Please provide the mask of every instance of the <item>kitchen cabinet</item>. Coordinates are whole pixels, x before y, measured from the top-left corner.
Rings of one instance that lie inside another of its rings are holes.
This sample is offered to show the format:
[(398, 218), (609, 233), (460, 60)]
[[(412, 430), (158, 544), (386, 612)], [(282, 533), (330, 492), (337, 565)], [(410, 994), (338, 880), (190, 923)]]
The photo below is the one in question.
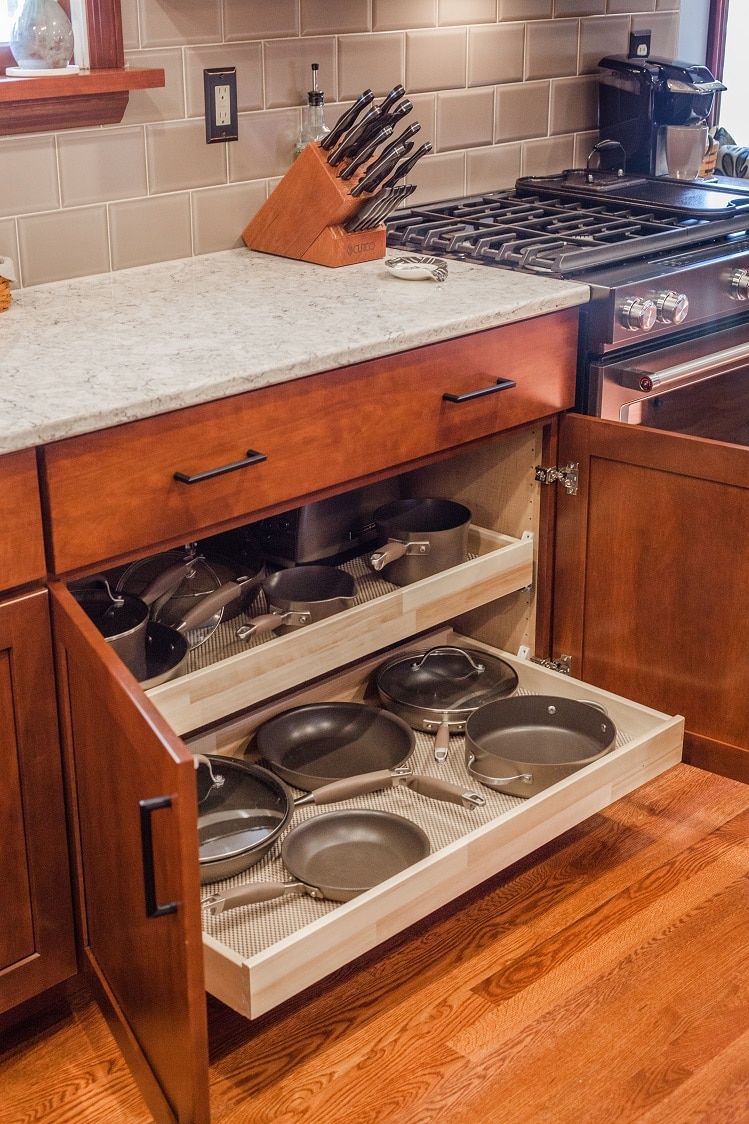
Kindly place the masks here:
[[(41, 458), (54, 568), (63, 576), (75, 576), (386, 476), (399, 475), (410, 494), (450, 495), (473, 511), (473, 558), (456, 568), (401, 590), (391, 589), (341, 615), (239, 651), (144, 694), (59, 580), (50, 581), (65, 751), (77, 806), (76, 861), (83, 873), (81, 903), (84, 950), (110, 1022), (157, 1119), (209, 1119), (204, 986), (250, 1017), (272, 1008), (680, 759), (682, 720), (607, 695), (624, 739), (609, 756), (544, 795), (489, 812), (483, 821), (471, 821), (419, 866), (248, 955), (215, 933), (202, 936), (193, 748), (239, 754), (260, 717), (312, 693), (363, 692), (373, 660), (421, 635), (464, 636), (506, 653), (535, 646), (537, 603), (546, 616), (553, 504), (535, 481), (535, 467), (554, 446), (558, 414), (574, 401), (576, 314), (563, 313), (263, 390), (202, 407), (47, 446)], [(519, 657), (519, 674), (527, 691), (601, 698), (601, 692)], [(473, 397), (501, 377), (518, 385)], [(251, 915), (244, 926), (253, 942), (263, 927)], [(268, 459), (237, 468), (250, 448)], [(208, 476), (193, 483), (173, 479), (175, 474)]]
[(746, 709), (749, 660), (742, 623), (749, 619), (749, 577), (745, 545), (749, 539), (749, 460), (743, 447), (570, 415), (563, 420), (559, 463), (572, 459), (579, 464), (580, 489), (574, 499), (561, 490), (558, 499), (554, 621), (554, 651), (570, 655), (575, 675), (669, 713), (678, 710), (686, 720), (685, 760), (749, 783), (749, 728)]
[(0, 921), (0, 1014), (9, 1011), (75, 974), (76, 968), (66, 829), (47, 592), (37, 584), (44, 571), (42, 528), (34, 453), (26, 452), (0, 458), (0, 587), (6, 590), (0, 594), (0, 766), (4, 780), (0, 794), (0, 818), (2, 822), (2, 864), (6, 885), (6, 905)]

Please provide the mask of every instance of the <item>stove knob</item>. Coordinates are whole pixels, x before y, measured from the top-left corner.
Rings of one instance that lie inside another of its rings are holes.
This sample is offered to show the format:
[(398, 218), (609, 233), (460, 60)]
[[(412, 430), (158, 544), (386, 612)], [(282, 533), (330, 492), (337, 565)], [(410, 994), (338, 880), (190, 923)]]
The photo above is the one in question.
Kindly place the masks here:
[(655, 303), (651, 300), (638, 297), (633, 297), (624, 302), (620, 309), (621, 324), (630, 331), (649, 331), (655, 325), (657, 317), (657, 311)]
[(658, 294), (655, 300), (658, 320), (665, 323), (680, 324), (685, 320), (689, 310), (689, 302), (687, 296), (673, 291), (667, 291)]
[(732, 298), (739, 301), (744, 301), (749, 299), (749, 270), (741, 268), (735, 271), (732, 275), (730, 285)]

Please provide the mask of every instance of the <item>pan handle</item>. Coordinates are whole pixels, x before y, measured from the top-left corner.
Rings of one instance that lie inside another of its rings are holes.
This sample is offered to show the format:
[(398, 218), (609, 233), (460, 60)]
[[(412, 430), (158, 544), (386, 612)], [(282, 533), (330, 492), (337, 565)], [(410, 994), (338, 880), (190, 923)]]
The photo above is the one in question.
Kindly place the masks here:
[(250, 883), (226, 890), (219, 894), (214, 894), (202, 901), (202, 909), (211, 916), (216, 916), (226, 911), (246, 905), (269, 901), (291, 894), (303, 893), (316, 898), (323, 898), (318, 889), (297, 880), (287, 882), (264, 882)]
[(474, 765), (476, 760), (474, 756), (470, 755), (466, 765), (472, 778), (476, 779), (490, 788), (495, 788), (495, 787), (517, 781), (521, 781), (529, 784), (533, 783), (533, 774), (523, 773), (508, 777), (492, 777), (482, 774), (475, 770)]
[(443, 763), (447, 760), (449, 749), (450, 726), (446, 716), (445, 716), (439, 726), (435, 735), (434, 748), (434, 757), (436, 762)]
[(294, 801), (295, 806), (313, 805), (324, 805), (341, 801), (356, 796), (393, 787), (406, 782), (412, 775), (411, 769), (406, 765), (399, 768), (390, 770), (380, 770), (341, 779), (332, 782), (317, 789)]
[(178, 905), (176, 901), (161, 904), (157, 904), (152, 829), (152, 815), (156, 810), (172, 807), (172, 799), (169, 795), (139, 801), (141, 842), (143, 865), (145, 906), (147, 918), (156, 918), (177, 912)]
[(496, 384), (459, 395), (446, 392), (442, 395), (443, 400), (454, 403), (461, 403), (492, 394), (513, 388), (517, 385), (515, 381), (506, 379), (497, 379)]
[[(295, 614), (289, 611), (280, 613), (276, 612), (263, 614), (253, 618), (246, 624), (237, 629), (235, 637), (242, 640), (272, 632), (281, 627), (284, 621)], [(300, 617), (299, 624), (307, 623), (304, 618), (305, 614), (296, 614)]]
[(389, 539), (385, 545), (370, 556), (370, 564), (374, 570), (379, 572), (388, 564), (406, 555), (415, 555), (422, 556), (430, 554), (430, 541)]
[(486, 802), (485, 798), (478, 793), (467, 789), (463, 786), (454, 784), (431, 776), (418, 774), (404, 781), (404, 785), (412, 791), (429, 798), (457, 804), (469, 809), (485, 806)]

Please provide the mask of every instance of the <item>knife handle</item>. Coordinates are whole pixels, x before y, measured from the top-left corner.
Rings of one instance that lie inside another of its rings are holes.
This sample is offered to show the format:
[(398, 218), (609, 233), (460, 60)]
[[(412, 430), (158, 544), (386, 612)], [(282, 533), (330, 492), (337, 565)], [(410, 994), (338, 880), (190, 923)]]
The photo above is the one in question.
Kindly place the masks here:
[(356, 150), (364, 136), (365, 132), (374, 124), (380, 122), (380, 114), (376, 108), (371, 108), (364, 117), (347, 132), (338, 146), (328, 157), (328, 163), (334, 167), (344, 159), (350, 157)]
[(387, 125), (381, 128), (365, 145), (363, 149), (355, 156), (344, 170), (338, 174), (342, 180), (349, 180), (360, 167), (367, 162), (374, 152), (393, 132), (393, 126)]
[(367, 88), (357, 99), (341, 116), (330, 131), (319, 144), (322, 149), (328, 151), (333, 148), (346, 131), (352, 127), (362, 110), (374, 100), (373, 92)]
[(389, 180), (387, 182), (386, 186), (392, 186), (400, 179), (411, 171), (415, 165), (423, 156), (432, 151), (432, 144), (429, 142), (425, 142), (414, 152), (396, 168)]
[(405, 87), (401, 84), (397, 84), (387, 95), (383, 100), (378, 107), (379, 113), (384, 114), (389, 113), (392, 108), (405, 94)]

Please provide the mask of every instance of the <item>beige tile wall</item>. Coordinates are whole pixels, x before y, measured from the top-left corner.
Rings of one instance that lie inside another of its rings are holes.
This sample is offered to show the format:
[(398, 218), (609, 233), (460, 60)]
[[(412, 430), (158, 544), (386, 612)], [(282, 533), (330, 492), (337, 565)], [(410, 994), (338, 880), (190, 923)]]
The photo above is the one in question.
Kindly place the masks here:
[[(361, 90), (370, 86), (379, 97), (400, 81), (405, 84), (423, 128), (417, 141), (431, 140), (435, 151), (417, 166), (415, 202), (510, 186), (519, 175), (544, 173), (583, 162), (596, 138), (596, 62), (605, 53), (624, 53), (631, 28), (651, 27), (653, 54), (676, 55), (680, 0), (178, 0), (122, 0), (126, 55), (130, 65), (164, 67), (165, 89), (133, 92), (120, 126), (0, 138), (0, 254), (14, 258), (24, 286), (240, 246), (240, 232), (289, 166), (312, 62), (318, 62), (331, 124)], [(219, 66), (237, 66), (240, 140), (227, 144), (205, 144), (202, 70)]]

